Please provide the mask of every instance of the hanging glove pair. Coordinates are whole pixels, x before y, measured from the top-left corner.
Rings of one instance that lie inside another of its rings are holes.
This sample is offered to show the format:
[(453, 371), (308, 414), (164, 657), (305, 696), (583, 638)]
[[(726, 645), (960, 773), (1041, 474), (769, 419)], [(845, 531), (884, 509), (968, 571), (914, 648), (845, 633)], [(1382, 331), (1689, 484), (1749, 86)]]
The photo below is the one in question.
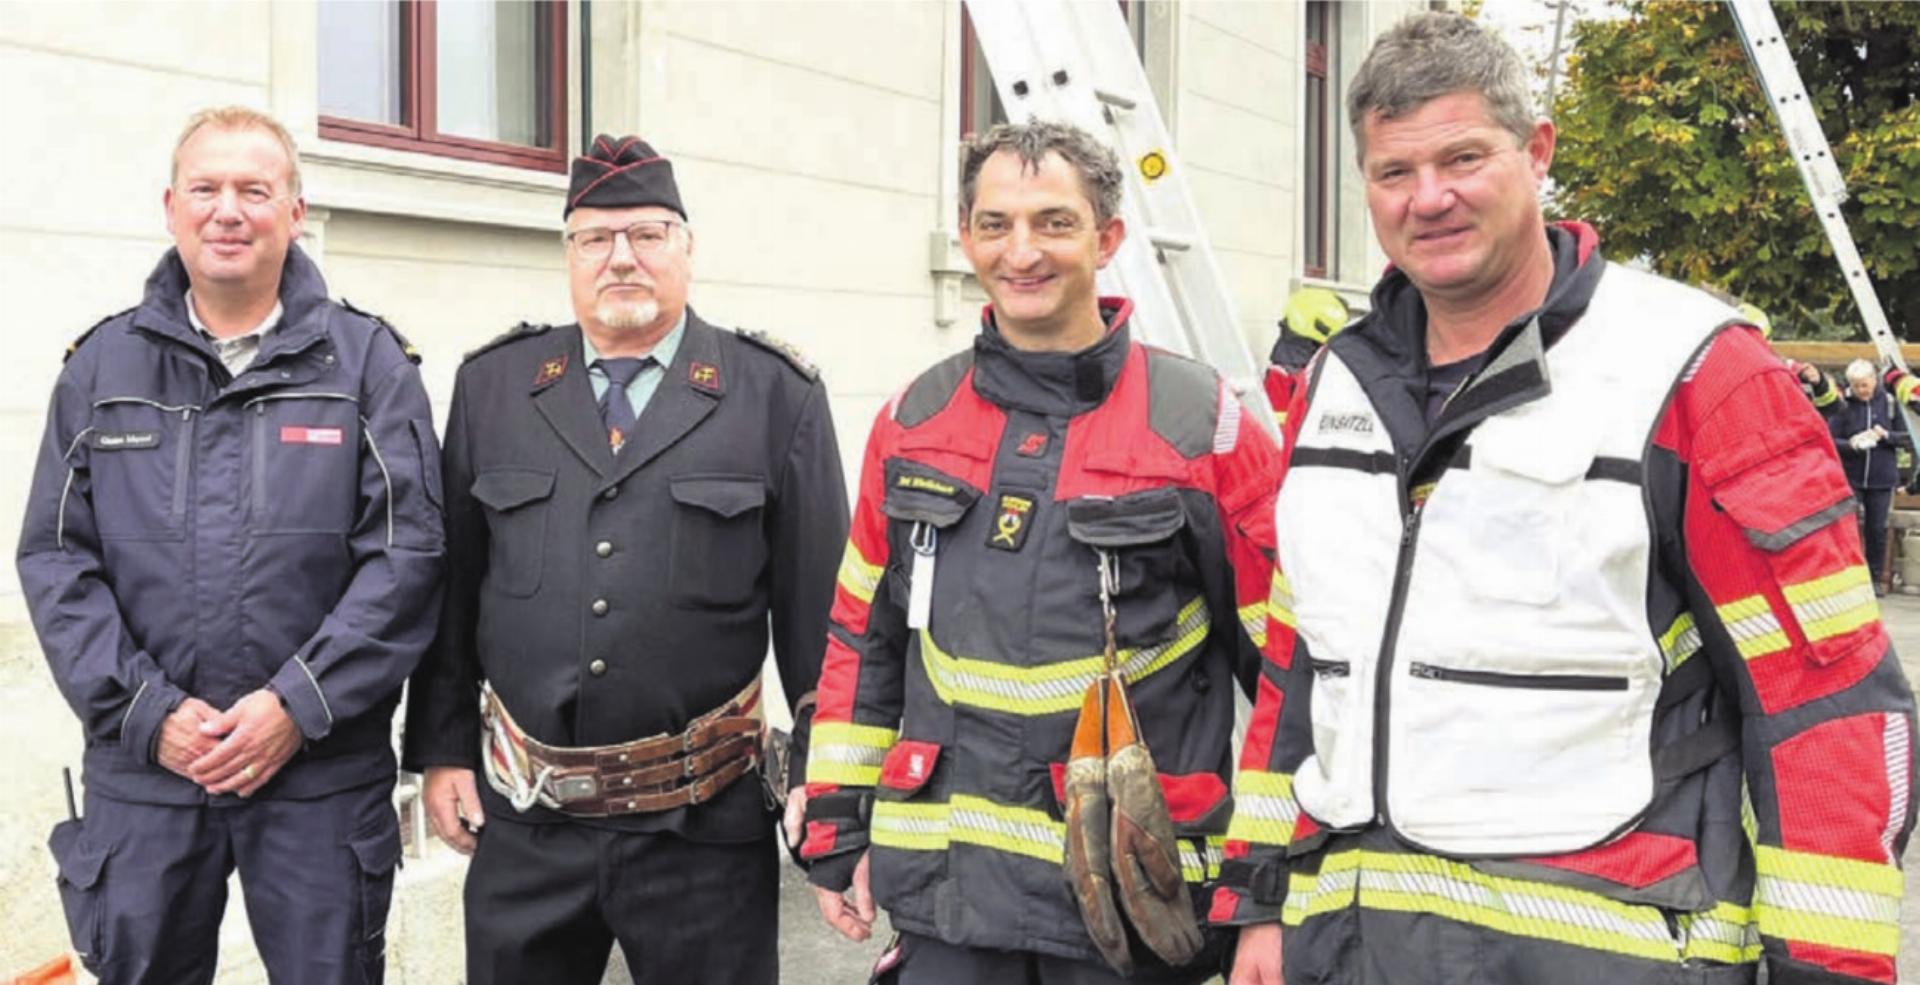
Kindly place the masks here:
[(1106, 962), (1123, 976), (1134, 966), (1122, 911), (1144, 944), (1172, 967), (1186, 964), (1198, 954), (1204, 942), (1182, 876), (1177, 840), (1153, 759), (1142, 737), (1116, 661), (1110, 588), (1112, 578), (1111, 557), (1102, 553), (1102, 599), (1106, 620), (1105, 672), (1088, 686), (1077, 723), (1063, 785), (1066, 835), (1065, 876), (1093, 942)]

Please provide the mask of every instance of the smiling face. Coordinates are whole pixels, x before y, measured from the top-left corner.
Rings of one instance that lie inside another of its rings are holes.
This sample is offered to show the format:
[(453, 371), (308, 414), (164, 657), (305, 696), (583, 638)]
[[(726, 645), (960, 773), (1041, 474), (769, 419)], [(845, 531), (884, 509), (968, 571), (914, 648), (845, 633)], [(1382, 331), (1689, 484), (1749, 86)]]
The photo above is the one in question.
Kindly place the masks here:
[(1383, 250), (1426, 296), (1468, 305), (1497, 294), (1538, 250), (1542, 218), (1537, 194), (1551, 162), (1555, 135), (1551, 122), (1539, 121), (1525, 142), (1494, 121), (1481, 94), (1465, 90), (1434, 98), (1409, 113), (1389, 120), (1371, 112), (1362, 129), (1364, 150), (1361, 162), (1369, 209)]
[(1100, 224), (1083, 182), (1073, 166), (1057, 152), (1047, 153), (1036, 167), (1025, 166), (1016, 152), (1003, 149), (989, 157), (978, 172), (973, 203), (960, 234), (961, 244), (993, 306), (996, 323), (1011, 342), (1020, 347), (1079, 348), (1098, 340), (1100, 332), (1096, 275), (1110, 260), (1124, 238), (1124, 225), (1117, 215)]
[(167, 226), (194, 288), (201, 291), (277, 291), (279, 275), (292, 242), (300, 234), (306, 209), (304, 201), (291, 193), (292, 164), (283, 145), (269, 132), (259, 128), (229, 128), (207, 125), (195, 132), (177, 151), (174, 182), (163, 197)]
[(570, 294), (575, 315), (580, 324), (597, 334), (616, 335), (664, 330), (677, 322), (686, 305), (690, 280), (691, 233), (675, 211), (658, 205), (628, 208), (577, 208), (567, 217), (568, 233), (591, 229), (622, 230), (641, 221), (673, 222), (668, 241), (657, 250), (636, 252), (627, 235), (613, 235), (610, 253), (598, 258), (586, 256), (577, 245), (568, 244)]

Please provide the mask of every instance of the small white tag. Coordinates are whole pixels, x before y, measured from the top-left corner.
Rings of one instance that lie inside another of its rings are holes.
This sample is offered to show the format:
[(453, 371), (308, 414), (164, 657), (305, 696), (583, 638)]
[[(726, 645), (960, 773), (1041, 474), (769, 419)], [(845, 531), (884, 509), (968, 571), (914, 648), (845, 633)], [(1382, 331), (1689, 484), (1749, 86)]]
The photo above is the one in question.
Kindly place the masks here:
[(935, 554), (915, 550), (910, 575), (910, 592), (907, 623), (909, 629), (926, 629), (929, 624), (932, 591), (935, 568)]

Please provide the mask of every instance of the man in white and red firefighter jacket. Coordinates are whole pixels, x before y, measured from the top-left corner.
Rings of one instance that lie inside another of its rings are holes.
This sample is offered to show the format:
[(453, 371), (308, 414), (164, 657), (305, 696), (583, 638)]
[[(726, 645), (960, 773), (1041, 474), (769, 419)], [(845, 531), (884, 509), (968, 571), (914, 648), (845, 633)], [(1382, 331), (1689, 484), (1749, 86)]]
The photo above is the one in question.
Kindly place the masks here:
[[(869, 935), (876, 901), (904, 937), (883, 960), (899, 982), (1096, 983), (1122, 980), (1106, 963), (1135, 961), (1136, 981), (1198, 982), (1219, 972), (1229, 935), (1197, 929), (1216, 883), (1228, 818), (1235, 678), (1248, 685), (1263, 662), (1277, 449), (1211, 368), (1133, 341), (1128, 300), (1096, 296), (1095, 276), (1126, 235), (1117, 211), (1122, 179), (1114, 154), (1074, 127), (1035, 123), (995, 129), (967, 146), (962, 164), (962, 243), (991, 302), (972, 348), (934, 365), (885, 406), (872, 429), (820, 679), (801, 849), (828, 922), (856, 941)], [(1114, 654), (1158, 769), (1177, 846), (1166, 874), (1195, 951), (1172, 965), (1139, 945), (1113, 953), (1096, 949), (1065, 877), (1068, 829), (1063, 777), (1083, 693), (1103, 672), (1102, 557), (1116, 561)]]
[(1380, 37), (1348, 96), (1371, 217), (1393, 267), (1374, 290), (1370, 314), (1330, 342), (1291, 409), (1286, 472), (1276, 511), (1275, 662), (1264, 669), (1240, 771), (1218, 921), (1243, 925), (1234, 981), (1392, 985), (1670, 982), (1753, 983), (1763, 962), (1774, 985), (1894, 980), (1903, 879), (1898, 863), (1913, 822), (1912, 697), (1881, 623), (1831, 440), (1789, 373), (1734, 310), (1698, 291), (1603, 260), (1590, 226), (1543, 223), (1537, 198), (1556, 132), (1530, 112), (1527, 74), (1511, 49), (1471, 21), (1451, 14), (1420, 14)]

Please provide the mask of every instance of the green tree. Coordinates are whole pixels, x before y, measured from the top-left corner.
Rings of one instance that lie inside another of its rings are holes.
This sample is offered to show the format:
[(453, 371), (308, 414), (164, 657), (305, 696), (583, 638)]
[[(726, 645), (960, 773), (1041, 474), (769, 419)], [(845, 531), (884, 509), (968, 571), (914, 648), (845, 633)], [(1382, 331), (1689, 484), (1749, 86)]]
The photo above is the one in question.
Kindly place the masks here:
[[(1684, 281), (1717, 285), (1766, 309), (1782, 336), (1827, 337), (1861, 336), (1865, 331), (1725, 6), (1690, 0), (1632, 0), (1620, 18), (1577, 23), (1566, 79), (1554, 106), (1560, 137), (1554, 167), (1553, 214), (1594, 223), (1610, 256), (1647, 258), (1659, 272)], [(1920, 337), (1920, 3), (1775, 3), (1775, 11), (1851, 195), (1843, 211), (1897, 336)]]

